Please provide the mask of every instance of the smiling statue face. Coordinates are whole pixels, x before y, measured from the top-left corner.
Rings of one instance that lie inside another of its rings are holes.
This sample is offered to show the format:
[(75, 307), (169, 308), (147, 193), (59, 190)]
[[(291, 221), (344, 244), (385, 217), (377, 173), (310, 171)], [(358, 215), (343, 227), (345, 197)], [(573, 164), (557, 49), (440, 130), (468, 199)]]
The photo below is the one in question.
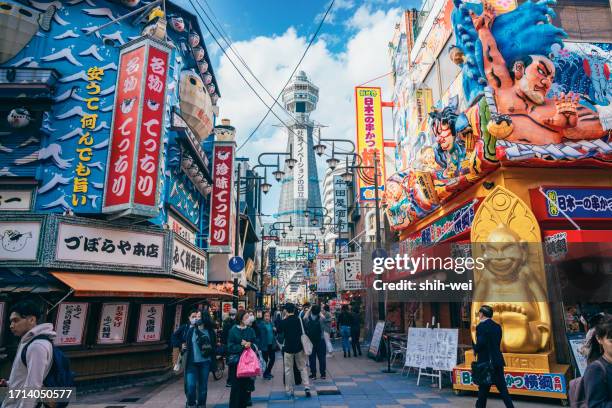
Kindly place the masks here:
[(526, 248), (517, 235), (507, 227), (502, 225), (493, 230), (489, 236), (487, 244), (482, 244), (484, 262), (486, 269), (494, 275), (498, 279), (506, 281), (513, 281), (517, 279), (521, 268), (526, 258)]
[(545, 98), (551, 87), (555, 76), (555, 67), (552, 61), (544, 56), (532, 55), (532, 63), (527, 66), (524, 70), (524, 74), (520, 79), (518, 84), (521, 90), (529, 100), (537, 105), (541, 105), (545, 103)]

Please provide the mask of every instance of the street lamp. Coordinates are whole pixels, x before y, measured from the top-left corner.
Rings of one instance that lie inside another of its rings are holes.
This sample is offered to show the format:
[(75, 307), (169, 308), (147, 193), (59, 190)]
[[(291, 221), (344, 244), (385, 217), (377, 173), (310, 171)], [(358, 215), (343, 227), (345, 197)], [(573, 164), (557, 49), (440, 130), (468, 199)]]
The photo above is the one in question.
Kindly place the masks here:
[(272, 187), (270, 183), (269, 182), (268, 184), (266, 180), (265, 182), (261, 184), (261, 189), (264, 194), (266, 194), (270, 191), (271, 187)]
[(310, 214), (310, 212), (307, 208), (306, 210), (304, 210), (303, 214), (305, 218), (308, 218)]
[(334, 170), (337, 166), (339, 164), (339, 160), (333, 156), (326, 160), (328, 167), (332, 170)]

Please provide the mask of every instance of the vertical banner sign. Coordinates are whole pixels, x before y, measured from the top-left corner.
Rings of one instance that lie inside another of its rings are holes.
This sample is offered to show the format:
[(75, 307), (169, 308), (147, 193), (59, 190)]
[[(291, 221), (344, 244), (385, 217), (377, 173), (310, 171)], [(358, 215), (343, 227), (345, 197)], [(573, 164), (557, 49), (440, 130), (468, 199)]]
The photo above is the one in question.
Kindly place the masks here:
[(106, 303), (102, 305), (102, 311), (100, 319), (100, 324), (98, 334), (98, 344), (120, 344), (125, 342), (125, 333), (127, 326), (128, 309), (129, 305), (128, 303)]
[(333, 255), (322, 255), (317, 258), (317, 292), (336, 292), (335, 283), (335, 260)]
[[(356, 107), (357, 150), (362, 159), (361, 165), (368, 167), (373, 167), (375, 154), (378, 159), (378, 173), (379, 195), (384, 189), (384, 182), (386, 179), (384, 156), (384, 149), (382, 119), (381, 90), (379, 87), (355, 87)], [(374, 168), (363, 170), (364, 175), (368, 180), (364, 181), (359, 178), (359, 197), (361, 201), (371, 201), (375, 200), (375, 196), (373, 184), (374, 176)]]
[(181, 306), (180, 304), (176, 306), (175, 311), (175, 316), (174, 321), (173, 332), (174, 332), (178, 329), (181, 324), (182, 308), (182, 304)]
[(334, 187), (334, 223), (336, 224), (337, 232), (342, 233), (348, 232), (348, 219), (347, 196), (348, 188), (341, 175), (336, 175), (333, 177)]
[(111, 133), (109, 154), (104, 188), (103, 213), (109, 213), (126, 210), (130, 214), (156, 216), (159, 210), (157, 203), (158, 199), (157, 191), (158, 187), (159, 165), (163, 131), (163, 122), (168, 60), (170, 49), (148, 39), (145, 39), (121, 50), (116, 87), (116, 96)]
[(55, 327), (57, 335), (53, 342), (58, 346), (81, 345), (82, 343), (83, 333), (87, 314), (88, 304), (86, 303), (61, 303), (58, 308), (58, 310)]
[(270, 247), (268, 251), (268, 272), (270, 273), (271, 277), (275, 277), (276, 275), (276, 247)]
[(144, 342), (159, 341), (161, 338), (161, 330), (164, 308), (164, 304), (141, 304), (137, 341), (138, 342)]
[(299, 199), (308, 200), (308, 145), (306, 135), (307, 129), (303, 128), (295, 128), (293, 155), (297, 162), (293, 170), (294, 180), (294, 199)]
[(210, 225), (209, 252), (223, 253), (227, 253), (231, 252), (230, 242), (231, 208), (233, 204), (232, 196), (234, 143), (230, 144), (216, 144), (214, 148), (213, 167), (213, 178), (214, 182), (211, 200), (210, 219)]

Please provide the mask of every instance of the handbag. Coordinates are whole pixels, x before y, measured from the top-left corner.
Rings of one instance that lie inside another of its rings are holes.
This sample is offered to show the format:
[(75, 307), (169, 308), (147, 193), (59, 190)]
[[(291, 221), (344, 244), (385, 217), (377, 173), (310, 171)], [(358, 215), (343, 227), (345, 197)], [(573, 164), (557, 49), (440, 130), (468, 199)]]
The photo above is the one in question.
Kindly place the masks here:
[(305, 333), (305, 332), (302, 319), (298, 317), (301, 326), (302, 334), (300, 338), (303, 347), (304, 353), (309, 357), (312, 353), (313, 347), (312, 343), (309, 338)]
[(250, 348), (246, 348), (242, 353), (237, 367), (236, 376), (238, 378), (244, 378), (255, 377), (261, 375), (262, 373), (260, 362), (258, 357), (254, 350)]
[(176, 363), (175, 364), (173, 368), (173, 370), (175, 373), (179, 373), (183, 370), (184, 366), (184, 360), (183, 353), (179, 352)]
[[(489, 360), (484, 362), (480, 362), (474, 361), (471, 363), (472, 375), (472, 382), (477, 385), (482, 386), (489, 386), (493, 384), (493, 376), (494, 368), (492, 363), (491, 356), (492, 349), (488, 343), (487, 345), (489, 353)], [(488, 335), (487, 337), (488, 342), (490, 342)]]
[(227, 358), (227, 364), (231, 366), (234, 366), (238, 364), (240, 359), (240, 354), (236, 353), (232, 353), (234, 354), (229, 354)]

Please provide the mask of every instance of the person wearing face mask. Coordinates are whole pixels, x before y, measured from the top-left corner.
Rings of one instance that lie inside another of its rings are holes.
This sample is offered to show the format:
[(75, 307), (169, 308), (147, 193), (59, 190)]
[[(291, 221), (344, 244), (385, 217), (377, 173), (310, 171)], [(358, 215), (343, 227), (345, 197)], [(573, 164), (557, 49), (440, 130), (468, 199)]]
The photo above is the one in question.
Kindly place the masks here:
[(208, 376), (216, 361), (216, 337), (212, 322), (209, 316), (205, 316), (202, 320), (202, 314), (197, 308), (193, 308), (189, 314), (189, 323), (182, 325), (173, 333), (171, 341), (173, 347), (180, 348), (183, 358), (186, 360), (184, 374), (184, 389), (186, 397), (186, 408), (192, 408), (196, 407), (201, 408), (206, 408)]
[[(253, 317), (243, 310), (237, 312), (236, 320), (238, 324), (231, 328), (229, 333), (227, 346), (228, 352), (228, 364), (237, 366), (240, 356), (244, 350), (251, 347), (256, 340), (256, 336), (253, 329), (250, 325)], [(250, 394), (254, 389), (254, 379), (250, 378), (236, 378), (236, 370), (234, 366), (231, 382), (231, 387), (229, 408), (242, 408), (249, 406)]]
[(262, 318), (258, 318), (256, 322), (260, 332), (257, 343), (259, 348), (262, 352), (263, 357), (266, 364), (266, 368), (263, 374), (263, 379), (270, 380), (274, 377), (271, 373), (275, 362), (276, 346), (277, 348), (275, 335), (276, 329), (271, 320), (271, 315), (270, 311), (265, 311)]
[(597, 325), (592, 336), (589, 341), (590, 351), (588, 358), (589, 363), (585, 371), (583, 378), (584, 392), (588, 408), (612, 408), (612, 315), (605, 315)]
[[(237, 310), (234, 308), (232, 308), (229, 313), (229, 317), (224, 320), (222, 324), (221, 344), (223, 344), (225, 348), (228, 341), (230, 329), (236, 324), (236, 318)], [(234, 364), (234, 366), (230, 365), (229, 368), (228, 376), (226, 384), (226, 387), (231, 387), (231, 379), (234, 376), (232, 372), (236, 367)]]

